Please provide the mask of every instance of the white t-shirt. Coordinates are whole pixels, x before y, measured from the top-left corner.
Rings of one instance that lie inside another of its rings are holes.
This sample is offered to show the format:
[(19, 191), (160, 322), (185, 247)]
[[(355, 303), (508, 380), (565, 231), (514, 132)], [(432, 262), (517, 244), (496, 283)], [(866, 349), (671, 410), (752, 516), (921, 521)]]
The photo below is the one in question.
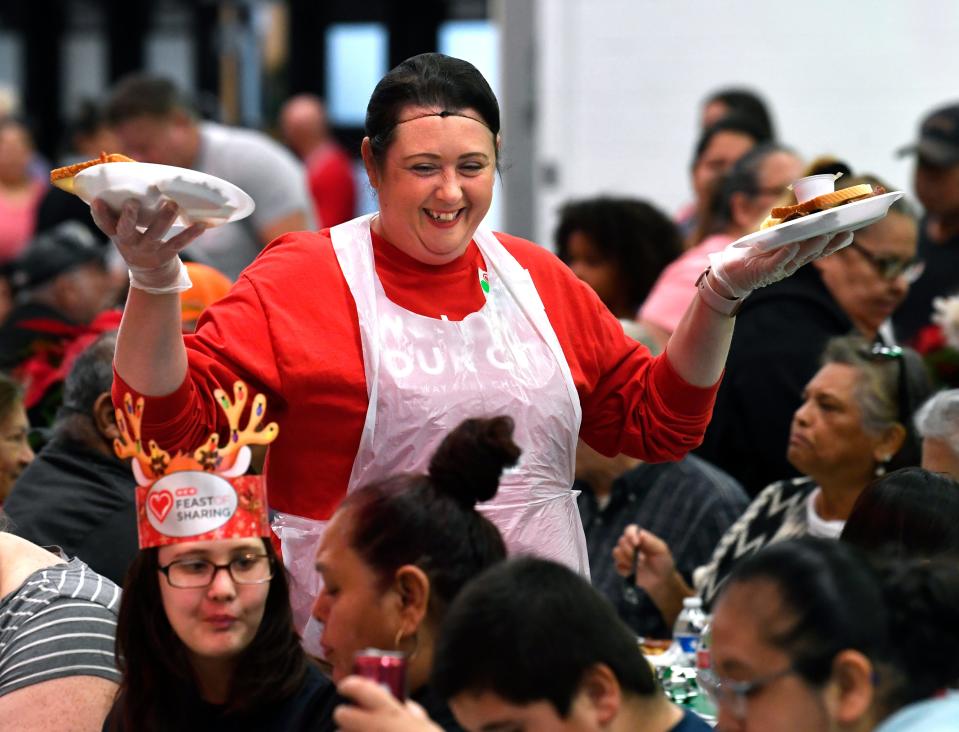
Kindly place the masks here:
[(202, 258), (235, 280), (241, 271), (250, 264), (264, 246), (257, 232), (272, 221), (298, 211), (306, 217), (308, 231), (314, 228), (313, 209), (304, 166), (285, 148), (261, 132), (206, 122), (200, 124), (200, 149), (194, 168), (199, 171), (219, 177), (236, 185), (249, 194), (255, 202), (255, 211), (248, 217), (240, 221), (212, 228), (199, 237), (191, 247), (202, 253)]
[(808, 529), (808, 533), (813, 536), (820, 538), (833, 539), (838, 539), (844, 527), (845, 522), (842, 520), (834, 520), (828, 521), (821, 518), (816, 511), (815, 507), (815, 503), (822, 489), (817, 487), (807, 498), (806, 507), (806, 516)]

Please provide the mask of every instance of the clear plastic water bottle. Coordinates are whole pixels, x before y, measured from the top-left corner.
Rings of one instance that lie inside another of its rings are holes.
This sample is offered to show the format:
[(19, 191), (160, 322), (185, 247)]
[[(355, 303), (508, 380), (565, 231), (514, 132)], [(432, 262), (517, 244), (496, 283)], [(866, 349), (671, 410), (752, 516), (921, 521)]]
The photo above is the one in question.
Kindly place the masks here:
[(708, 615), (705, 624), (701, 632), (699, 645), (696, 654), (697, 685), (700, 692), (690, 707), (708, 722), (715, 722), (717, 714), (717, 709), (707, 690), (698, 681), (701, 673), (712, 673), (711, 654), (711, 622)]
[(696, 667), (696, 656), (702, 632), (706, 624), (706, 616), (702, 609), (702, 600), (698, 597), (688, 597), (683, 600), (683, 608), (676, 621), (673, 631), (673, 638), (678, 647), (678, 658), (676, 665), (691, 667)]

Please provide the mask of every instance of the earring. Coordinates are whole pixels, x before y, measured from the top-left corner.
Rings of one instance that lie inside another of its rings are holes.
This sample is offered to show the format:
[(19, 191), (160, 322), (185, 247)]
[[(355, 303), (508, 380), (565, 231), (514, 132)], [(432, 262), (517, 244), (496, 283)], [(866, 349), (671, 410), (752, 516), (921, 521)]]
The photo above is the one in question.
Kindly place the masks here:
[(889, 462), (892, 456), (884, 455), (878, 458), (879, 461), (875, 468), (875, 477), (878, 478), (884, 476), (886, 473), (886, 466)]
[(418, 652), (418, 632), (414, 631), (412, 635), (413, 649), (408, 654), (401, 648), (402, 636), (402, 629), (399, 629), (394, 640), (394, 645), (397, 650), (405, 653), (408, 661), (414, 659)]

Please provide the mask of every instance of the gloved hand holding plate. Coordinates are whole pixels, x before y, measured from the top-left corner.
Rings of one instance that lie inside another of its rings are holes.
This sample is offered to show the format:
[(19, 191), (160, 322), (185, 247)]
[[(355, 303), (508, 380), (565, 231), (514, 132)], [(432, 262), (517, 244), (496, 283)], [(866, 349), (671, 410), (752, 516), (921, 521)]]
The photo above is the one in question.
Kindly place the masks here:
[(88, 204), (99, 197), (118, 213), (125, 200), (134, 199), (140, 203), (138, 228), (145, 228), (150, 223), (162, 204), (169, 200), (176, 202), (179, 208), (179, 214), (169, 233), (174, 234), (199, 221), (211, 227), (242, 219), (251, 214), (255, 206), (251, 197), (237, 186), (220, 178), (190, 169), (157, 164), (134, 162), (106, 162), (85, 167), (72, 176), (71, 190)]

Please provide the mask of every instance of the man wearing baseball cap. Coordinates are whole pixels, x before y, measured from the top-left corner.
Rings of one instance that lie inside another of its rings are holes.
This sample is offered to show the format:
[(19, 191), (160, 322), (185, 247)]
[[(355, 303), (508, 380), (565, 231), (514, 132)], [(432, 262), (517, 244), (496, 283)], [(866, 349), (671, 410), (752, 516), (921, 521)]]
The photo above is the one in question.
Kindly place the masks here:
[(921, 123), (918, 142), (900, 149), (899, 155), (915, 154), (916, 162), (914, 183), (916, 195), (925, 210), (925, 215), (920, 228), (918, 255), (926, 264), (924, 273), (912, 286), (906, 299), (893, 316), (897, 336), (903, 340), (911, 340), (930, 320), (933, 298), (959, 293), (959, 102), (933, 110)]
[(13, 291), (14, 307), (0, 327), (0, 369), (11, 372), (25, 387), (25, 403), (33, 425), (42, 428), (50, 425), (59, 404), (59, 390), (54, 387), (63, 381), (77, 355), (100, 334), (119, 327), (120, 311), (108, 309), (115, 300), (114, 287), (105, 263), (107, 249), (79, 222), (67, 221), (36, 236), (22, 255), (7, 267), (7, 277)]

